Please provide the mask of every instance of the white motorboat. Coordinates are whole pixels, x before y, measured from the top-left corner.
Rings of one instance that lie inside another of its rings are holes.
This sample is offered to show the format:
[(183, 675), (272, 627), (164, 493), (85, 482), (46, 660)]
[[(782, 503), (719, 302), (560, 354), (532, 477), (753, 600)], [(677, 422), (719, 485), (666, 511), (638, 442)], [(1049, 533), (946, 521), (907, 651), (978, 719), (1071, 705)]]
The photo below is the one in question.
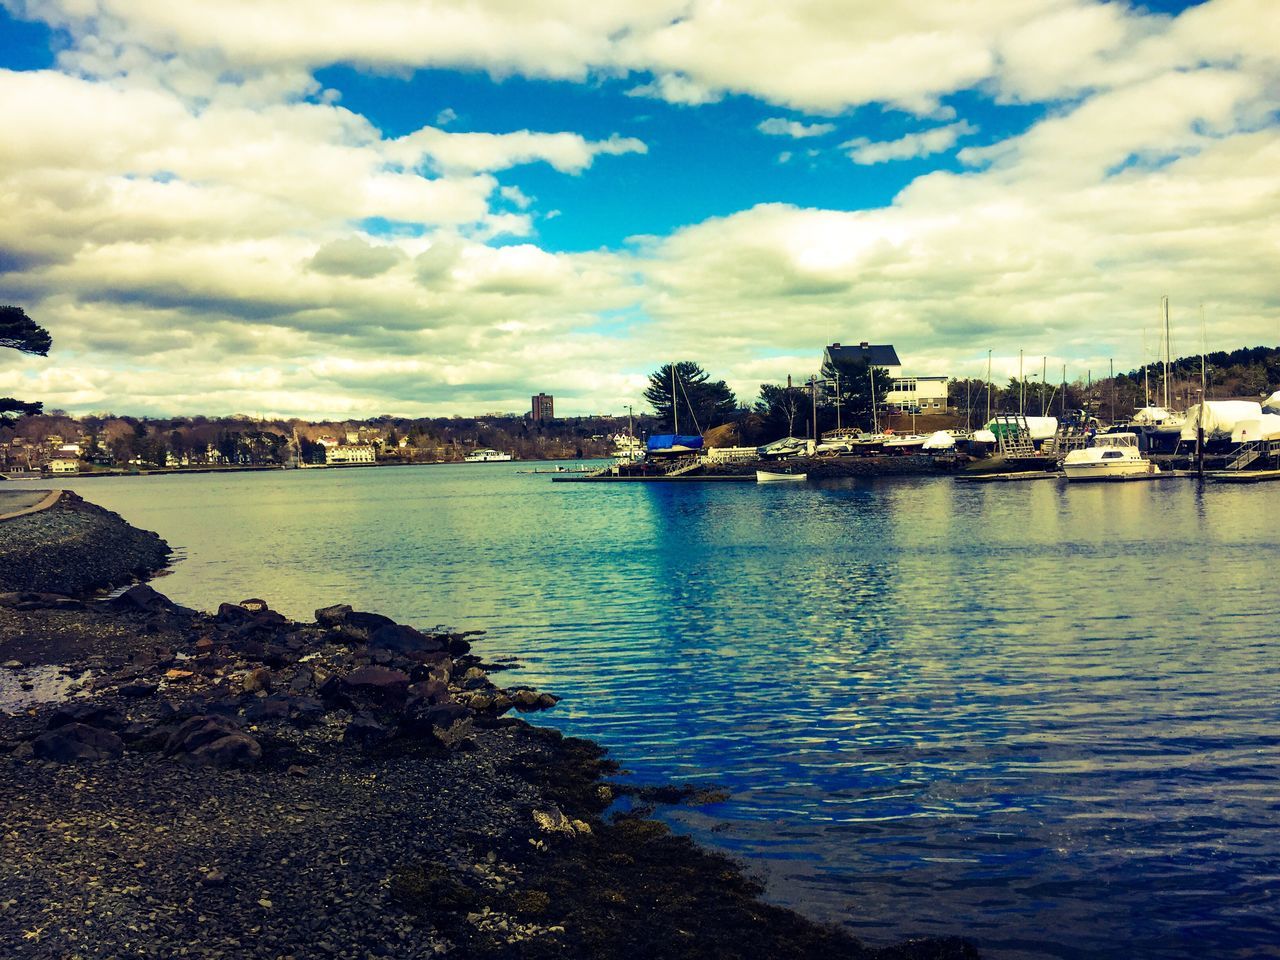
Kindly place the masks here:
[(1069, 452), (1064, 460), (1063, 469), (1069, 481), (1123, 480), (1150, 477), (1160, 473), (1159, 467), (1142, 457), (1138, 448), (1137, 437), (1133, 432), (1097, 435), (1091, 446)]
[(476, 450), (466, 456), (464, 462), (469, 463), (498, 462), (512, 461), (511, 454), (488, 448)]
[(794, 481), (807, 481), (807, 473), (788, 473), (760, 470), (756, 470), (756, 478), (758, 483), (764, 483)]

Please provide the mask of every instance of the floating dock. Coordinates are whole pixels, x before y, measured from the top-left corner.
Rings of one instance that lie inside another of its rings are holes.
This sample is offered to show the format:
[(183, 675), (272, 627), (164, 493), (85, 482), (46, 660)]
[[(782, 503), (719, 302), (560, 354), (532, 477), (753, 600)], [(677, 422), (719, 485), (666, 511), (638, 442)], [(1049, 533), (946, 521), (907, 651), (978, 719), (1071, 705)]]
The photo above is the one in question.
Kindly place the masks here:
[(1215, 471), (1204, 474), (1206, 478), (1214, 482), (1248, 484), (1275, 481), (1280, 481), (1280, 470), (1267, 470)]
[(552, 483), (696, 483), (719, 482), (745, 482), (756, 483), (755, 474), (743, 475), (727, 475), (719, 474), (715, 475), (646, 476), (623, 476), (607, 475), (593, 476), (589, 475), (579, 476), (570, 476), (560, 475), (552, 477)]

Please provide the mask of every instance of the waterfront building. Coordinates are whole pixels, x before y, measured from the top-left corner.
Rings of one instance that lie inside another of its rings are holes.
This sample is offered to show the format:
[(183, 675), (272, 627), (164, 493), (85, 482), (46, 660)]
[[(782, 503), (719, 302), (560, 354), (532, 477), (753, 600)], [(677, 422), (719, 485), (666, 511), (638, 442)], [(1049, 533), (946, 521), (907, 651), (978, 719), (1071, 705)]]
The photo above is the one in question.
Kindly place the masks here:
[(375, 462), (375, 450), (372, 445), (356, 444), (334, 444), (324, 446), (325, 451), (326, 463), (331, 464), (371, 464)]
[(79, 460), (75, 458), (65, 457), (56, 457), (48, 461), (48, 468), (50, 473), (62, 475), (69, 474), (77, 474), (79, 471)]
[(531, 396), (531, 410), (530, 419), (534, 422), (540, 422), (549, 421), (555, 419), (553, 396), (542, 393)]
[(948, 410), (948, 397), (947, 386), (949, 377), (943, 376), (927, 376), (925, 377), (899, 377), (891, 380), (890, 387), (881, 399), (884, 408), (892, 412), (942, 414)]

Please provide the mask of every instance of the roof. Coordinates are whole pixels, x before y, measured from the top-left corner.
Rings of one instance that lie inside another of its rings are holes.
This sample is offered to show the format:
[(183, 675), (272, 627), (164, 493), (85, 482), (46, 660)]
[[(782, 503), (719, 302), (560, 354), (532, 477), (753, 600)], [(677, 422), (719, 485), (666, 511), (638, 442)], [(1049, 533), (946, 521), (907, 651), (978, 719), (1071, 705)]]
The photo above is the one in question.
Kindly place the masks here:
[(902, 366), (893, 345), (876, 345), (865, 343), (852, 345), (832, 344), (826, 348), (826, 354), (834, 363), (849, 362), (864, 362), (874, 366)]

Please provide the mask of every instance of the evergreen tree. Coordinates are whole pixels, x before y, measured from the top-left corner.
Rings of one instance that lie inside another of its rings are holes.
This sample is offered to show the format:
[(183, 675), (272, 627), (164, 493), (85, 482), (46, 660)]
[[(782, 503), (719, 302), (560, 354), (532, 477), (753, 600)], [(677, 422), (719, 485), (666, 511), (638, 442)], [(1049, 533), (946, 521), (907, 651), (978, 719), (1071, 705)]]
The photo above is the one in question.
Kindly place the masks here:
[[(48, 331), (35, 322), (19, 306), (0, 306), (0, 348), (10, 348), (29, 355), (47, 356), (53, 341)], [(43, 405), (36, 402), (24, 402), (10, 397), (0, 398), (0, 425), (28, 415), (40, 414)]]
[[(687, 435), (699, 431), (704, 431), (732, 419), (737, 413), (736, 399), (724, 381), (710, 381), (709, 376), (696, 362), (681, 361), (664, 365), (650, 375), (649, 384), (643, 395), (653, 408), (660, 422), (660, 429), (673, 431), (677, 413), (682, 433)], [(673, 367), (675, 387), (673, 403)]]

